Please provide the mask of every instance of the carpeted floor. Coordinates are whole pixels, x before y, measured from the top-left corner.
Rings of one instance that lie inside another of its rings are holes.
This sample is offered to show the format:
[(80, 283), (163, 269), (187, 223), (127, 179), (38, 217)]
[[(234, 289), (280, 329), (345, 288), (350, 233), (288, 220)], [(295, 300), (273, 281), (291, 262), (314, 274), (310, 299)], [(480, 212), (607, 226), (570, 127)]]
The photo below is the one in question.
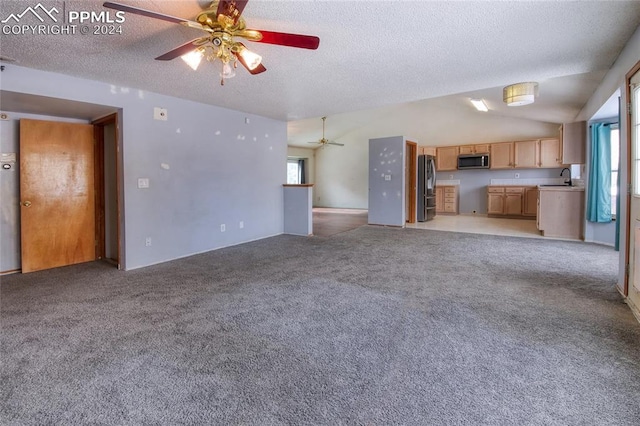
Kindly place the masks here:
[(280, 236), (129, 272), (118, 272), (109, 265), (94, 263), (1, 278), (2, 357), (0, 395), (0, 424), (352, 424), (375, 425), (401, 424), (638, 425), (640, 408), (640, 326), (615, 289), (618, 254), (608, 247), (572, 242), (365, 226), (327, 238)]

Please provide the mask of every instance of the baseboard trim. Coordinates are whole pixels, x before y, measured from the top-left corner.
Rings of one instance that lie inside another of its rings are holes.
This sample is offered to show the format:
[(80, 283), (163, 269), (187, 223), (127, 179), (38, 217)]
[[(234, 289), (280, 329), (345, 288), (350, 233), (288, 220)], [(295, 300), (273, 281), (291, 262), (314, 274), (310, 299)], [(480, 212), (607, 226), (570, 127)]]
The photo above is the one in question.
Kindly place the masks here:
[(625, 302), (629, 307), (632, 313), (638, 322), (640, 323), (640, 309), (633, 302), (628, 296), (626, 299), (625, 297)]
[(16, 269), (3, 271), (0, 271), (0, 276), (13, 274), (22, 272), (20, 268)]

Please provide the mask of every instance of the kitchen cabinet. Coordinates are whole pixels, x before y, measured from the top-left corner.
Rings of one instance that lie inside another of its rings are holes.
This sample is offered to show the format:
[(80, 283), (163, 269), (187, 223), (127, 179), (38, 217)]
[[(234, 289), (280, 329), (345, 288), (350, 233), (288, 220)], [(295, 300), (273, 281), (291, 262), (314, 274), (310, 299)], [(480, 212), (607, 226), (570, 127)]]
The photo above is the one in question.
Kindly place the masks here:
[[(490, 216), (501, 216), (525, 218), (536, 215), (537, 199), (537, 191), (536, 187), (530, 186), (487, 186), (487, 214)], [(532, 202), (534, 207), (530, 207)]]
[(513, 161), (514, 168), (536, 168), (540, 166), (539, 155), (539, 140), (529, 140), (527, 141), (520, 141), (514, 142), (514, 163)]
[(429, 155), (436, 156), (436, 149), (435, 147), (423, 146), (419, 146), (418, 149), (418, 155)]
[(537, 214), (538, 187), (525, 187), (524, 191), (523, 208), (523, 216), (535, 217)]
[(563, 167), (562, 156), (562, 146), (559, 138), (542, 138), (539, 143), (539, 166), (542, 168), (558, 168)]
[(489, 144), (477, 144), (473, 145), (468, 145), (460, 146), (459, 149), (459, 153), (460, 155), (471, 154), (482, 154), (489, 153)]
[(446, 147), (438, 147), (436, 150), (436, 167), (437, 171), (448, 171), (457, 170), (457, 158), (459, 154), (459, 146), (448, 146)]
[(493, 187), (489, 186), (488, 189), (488, 194), (487, 211), (488, 215), (504, 215), (504, 187)]
[(512, 168), (514, 160), (514, 142), (505, 142), (503, 143), (498, 143), (490, 144), (490, 169), (505, 169)]
[(585, 120), (580, 122), (568, 123), (563, 124), (560, 129), (562, 154), (562, 164), (585, 164), (585, 158), (586, 132), (587, 127)]
[(459, 211), (459, 191), (457, 185), (436, 185), (436, 213), (445, 214), (452, 214), (457, 215)]
[(583, 187), (541, 187), (539, 190), (537, 216), (537, 229), (545, 236), (574, 239), (584, 239), (584, 234), (583, 226), (584, 220), (584, 214), (585, 196)]

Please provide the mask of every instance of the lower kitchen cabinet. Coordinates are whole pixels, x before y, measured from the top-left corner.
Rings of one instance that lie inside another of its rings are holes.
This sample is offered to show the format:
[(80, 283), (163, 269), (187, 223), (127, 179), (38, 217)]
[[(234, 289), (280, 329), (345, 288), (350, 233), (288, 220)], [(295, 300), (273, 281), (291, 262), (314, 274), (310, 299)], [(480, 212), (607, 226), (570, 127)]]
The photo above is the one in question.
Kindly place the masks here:
[(457, 215), (459, 211), (459, 193), (457, 185), (436, 185), (436, 214), (452, 214)]
[[(537, 205), (537, 187), (495, 186), (487, 186), (487, 215), (492, 216), (519, 217), (521, 218), (535, 217)], [(535, 194), (536, 199), (532, 199), (533, 194)], [(533, 206), (530, 205), (533, 201)]]

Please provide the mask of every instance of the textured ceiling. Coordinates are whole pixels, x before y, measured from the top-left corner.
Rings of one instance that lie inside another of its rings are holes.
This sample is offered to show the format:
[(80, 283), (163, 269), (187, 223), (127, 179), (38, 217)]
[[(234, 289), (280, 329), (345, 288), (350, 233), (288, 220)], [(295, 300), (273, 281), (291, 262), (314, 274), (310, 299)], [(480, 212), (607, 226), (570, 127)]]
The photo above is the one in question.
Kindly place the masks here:
[[(316, 123), (308, 119), (463, 93), (484, 97), (507, 115), (527, 114), (530, 119), (558, 122), (575, 117), (640, 22), (640, 1), (593, 2), (537, 1), (530, 2), (400, 1), (272, 1), (250, 0), (243, 14), (250, 28), (315, 35), (320, 37), (320, 48), (314, 51), (247, 42), (249, 48), (262, 55), (267, 72), (253, 77), (242, 69), (222, 87), (219, 83), (218, 67), (206, 62), (195, 73), (180, 60), (162, 62), (152, 59), (200, 35), (202, 31), (127, 13), (122, 35), (0, 35), (0, 54), (15, 59), (17, 65), (63, 73), (124, 86), (138, 88), (283, 120)], [(540, 97), (535, 108), (507, 110), (501, 103), (501, 87), (516, 81), (540, 81)], [(192, 20), (207, 3), (194, 0), (172, 1), (143, 1), (123, 0), (118, 2)], [(43, 5), (81, 11), (103, 11), (102, 2), (81, 0), (54, 1), (40, 0)], [(0, 4), (0, 21), (39, 2), (2, 0)]]

